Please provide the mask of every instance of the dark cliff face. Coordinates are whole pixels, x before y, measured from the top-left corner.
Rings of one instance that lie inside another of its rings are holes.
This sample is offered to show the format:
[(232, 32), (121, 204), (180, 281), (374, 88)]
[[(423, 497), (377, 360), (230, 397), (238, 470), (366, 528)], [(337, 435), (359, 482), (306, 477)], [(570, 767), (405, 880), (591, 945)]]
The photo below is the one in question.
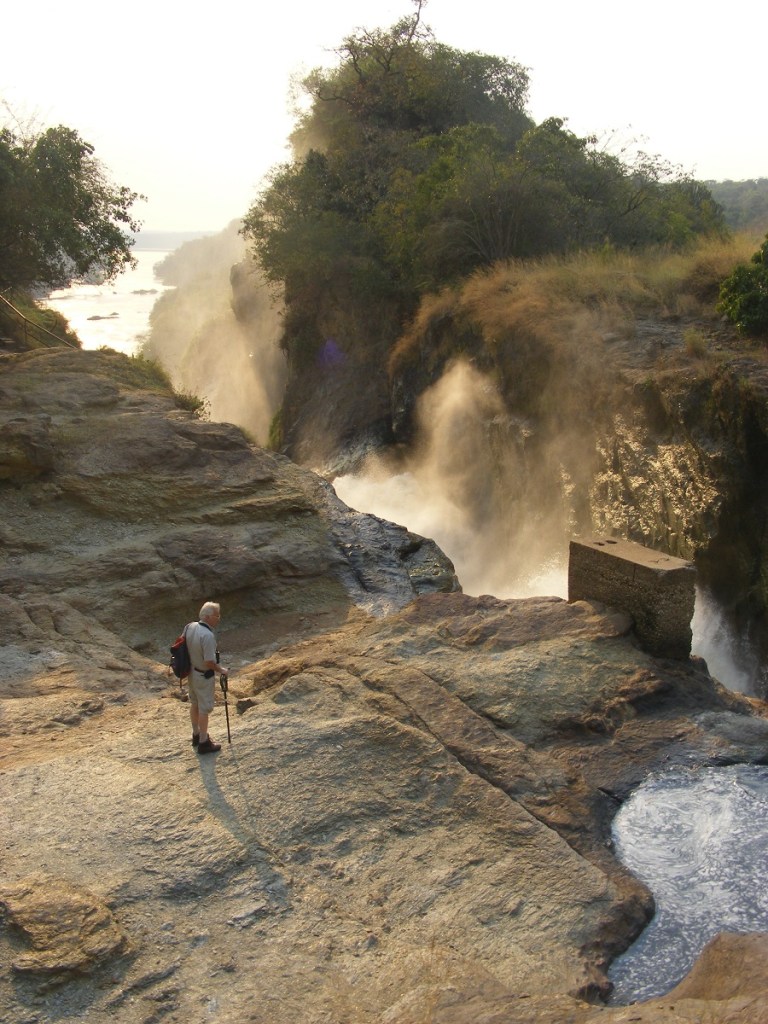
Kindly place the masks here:
[(768, 482), (763, 468), (768, 464), (768, 371), (763, 361), (737, 356), (703, 366), (667, 372), (623, 393), (624, 407), (616, 410), (597, 439), (602, 463), (593, 485), (591, 504), (597, 527), (625, 534), (665, 552), (695, 560), (700, 585), (711, 591), (725, 611), (736, 635), (755, 651), (758, 688), (765, 693), (768, 658), (768, 578), (765, 571), (767, 551)]
[(386, 365), (387, 352), (397, 334), (400, 320), (398, 310), (382, 302), (375, 308), (365, 309), (363, 304), (347, 304), (333, 296), (319, 296), (317, 306), (309, 311), (290, 306), (286, 313), (282, 343), (287, 356), (288, 371), (281, 409), (280, 450), (298, 463), (322, 471), (340, 461), (355, 464), (355, 451), (368, 446), (377, 448), (393, 443), (390, 390)]
[(344, 351), (333, 338), (328, 338), (317, 357), (308, 365), (289, 373), (281, 410), (282, 433), (280, 447), (291, 459), (320, 473), (332, 476), (339, 472), (353, 471), (367, 450), (378, 450), (391, 444), (394, 440), (389, 411), (389, 396), (386, 375), (379, 369), (362, 360), (353, 352)]
[[(476, 325), (447, 315), (432, 317), (411, 340), (405, 357), (390, 359), (390, 374), (385, 381), (379, 356), (367, 364), (362, 356), (304, 370), (290, 379), (283, 409), (285, 437), (321, 437), (324, 464), (348, 473), (368, 450), (416, 451), (422, 443), (424, 397), (457, 361), (464, 362), (493, 387), (501, 405), (477, 403), (475, 411), (483, 444), (468, 486), (455, 496), (479, 531), (485, 528), (491, 506), (507, 509), (512, 522), (533, 508), (565, 535), (594, 531), (617, 535), (696, 562), (699, 584), (712, 592), (736, 631), (757, 654), (759, 687), (765, 689), (768, 654), (767, 492), (764, 468), (768, 463), (768, 369), (761, 350), (745, 354), (744, 344), (720, 325), (703, 325), (711, 338), (707, 356), (688, 355), (683, 339), (692, 324), (657, 318), (637, 322), (628, 336), (604, 333), (561, 348), (526, 335), (502, 334), (490, 345)], [(287, 446), (300, 463), (310, 450), (299, 442)], [(330, 427), (321, 435), (319, 423)]]

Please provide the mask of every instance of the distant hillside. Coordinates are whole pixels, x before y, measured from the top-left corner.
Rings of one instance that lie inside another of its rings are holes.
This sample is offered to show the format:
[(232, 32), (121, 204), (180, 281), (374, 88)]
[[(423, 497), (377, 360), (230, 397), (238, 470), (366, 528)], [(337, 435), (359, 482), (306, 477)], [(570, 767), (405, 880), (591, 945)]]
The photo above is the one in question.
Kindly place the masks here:
[(139, 250), (170, 251), (174, 250), (187, 242), (215, 234), (211, 231), (142, 231), (137, 234), (134, 249)]
[(715, 200), (722, 206), (727, 224), (732, 229), (738, 231), (755, 231), (760, 234), (768, 233), (768, 177), (741, 181), (706, 182)]

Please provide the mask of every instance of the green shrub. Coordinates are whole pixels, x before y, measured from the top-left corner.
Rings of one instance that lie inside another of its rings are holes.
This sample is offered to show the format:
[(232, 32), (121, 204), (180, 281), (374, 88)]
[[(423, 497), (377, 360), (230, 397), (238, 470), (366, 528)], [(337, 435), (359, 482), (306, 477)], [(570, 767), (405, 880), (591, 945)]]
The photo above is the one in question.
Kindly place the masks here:
[(0, 302), (0, 335), (14, 341), (19, 347), (31, 349), (54, 346), (58, 343), (75, 348), (81, 348), (81, 341), (72, 329), (64, 316), (34, 299), (27, 292), (16, 290), (7, 290), (4, 296), (9, 304)]
[(750, 264), (737, 266), (731, 275), (723, 281), (720, 290), (718, 308), (742, 333), (761, 336), (768, 335), (768, 235), (760, 248), (751, 258)]
[(210, 404), (208, 399), (200, 397), (191, 393), (174, 390), (173, 395), (175, 404), (177, 408), (193, 413), (198, 419), (207, 420), (210, 418)]

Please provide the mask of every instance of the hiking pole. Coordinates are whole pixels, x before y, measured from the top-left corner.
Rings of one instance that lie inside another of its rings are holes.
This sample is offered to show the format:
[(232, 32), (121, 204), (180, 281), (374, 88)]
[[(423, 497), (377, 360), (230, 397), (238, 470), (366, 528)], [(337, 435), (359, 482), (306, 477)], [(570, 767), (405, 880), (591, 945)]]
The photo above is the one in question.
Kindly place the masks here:
[(221, 688), (224, 694), (225, 712), (226, 718), (228, 743), (231, 744), (231, 738), (230, 725), (227, 696), (228, 692), (228, 675), (224, 673), (220, 673), (220, 682)]

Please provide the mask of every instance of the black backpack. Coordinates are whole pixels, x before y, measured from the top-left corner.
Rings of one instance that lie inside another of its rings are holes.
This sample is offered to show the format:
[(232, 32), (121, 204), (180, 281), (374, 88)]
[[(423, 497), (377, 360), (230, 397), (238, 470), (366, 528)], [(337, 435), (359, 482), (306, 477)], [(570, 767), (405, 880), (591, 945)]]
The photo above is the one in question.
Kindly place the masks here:
[(189, 676), (191, 671), (191, 661), (186, 640), (186, 632), (188, 627), (186, 625), (183, 631), (170, 647), (170, 653), (169, 676), (172, 672), (178, 679), (182, 687), (183, 680)]

